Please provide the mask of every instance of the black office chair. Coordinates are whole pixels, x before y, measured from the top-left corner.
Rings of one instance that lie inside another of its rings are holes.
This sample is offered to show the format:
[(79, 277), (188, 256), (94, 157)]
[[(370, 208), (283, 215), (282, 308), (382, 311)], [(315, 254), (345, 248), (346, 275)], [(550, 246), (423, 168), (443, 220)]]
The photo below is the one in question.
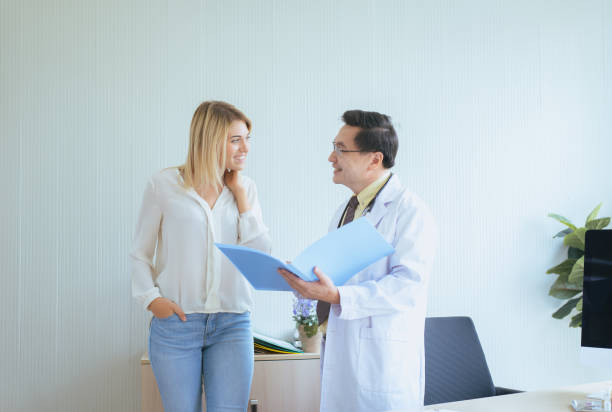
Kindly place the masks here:
[(433, 317), (426, 318), (425, 329), (425, 405), (457, 401), (522, 392), (517, 390), (494, 386), (478, 336), (471, 318), (467, 317)]

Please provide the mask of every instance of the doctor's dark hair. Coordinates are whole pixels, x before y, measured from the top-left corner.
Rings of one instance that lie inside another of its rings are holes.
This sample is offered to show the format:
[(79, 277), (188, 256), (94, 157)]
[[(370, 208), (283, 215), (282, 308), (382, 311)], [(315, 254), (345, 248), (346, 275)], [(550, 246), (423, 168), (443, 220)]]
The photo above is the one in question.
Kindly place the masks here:
[(349, 110), (343, 114), (342, 119), (345, 124), (363, 129), (355, 136), (355, 143), (358, 149), (365, 152), (381, 152), (383, 155), (383, 167), (388, 169), (394, 166), (396, 156), (398, 149), (398, 138), (389, 116), (376, 112), (371, 112), (359, 110)]

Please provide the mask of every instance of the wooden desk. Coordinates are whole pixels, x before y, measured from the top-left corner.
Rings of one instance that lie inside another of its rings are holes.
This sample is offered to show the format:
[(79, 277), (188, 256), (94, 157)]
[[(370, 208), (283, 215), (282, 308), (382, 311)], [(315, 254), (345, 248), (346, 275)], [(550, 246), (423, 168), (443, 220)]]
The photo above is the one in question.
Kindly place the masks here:
[[(303, 354), (255, 354), (253, 382), (249, 399), (258, 401), (257, 412), (311, 412), (319, 410), (320, 394), (320, 355), (313, 353)], [(141, 399), (143, 412), (163, 412), (162, 402), (148, 357), (146, 353), (141, 359)], [(204, 396), (203, 397), (203, 412), (206, 411)]]
[(570, 404), (573, 399), (581, 399), (585, 398), (587, 394), (598, 392), (612, 386), (612, 381), (600, 382), (566, 387), (558, 389), (533, 391), (516, 394), (506, 395), (455, 402), (425, 406), (425, 411), (433, 411), (437, 409), (446, 409), (459, 412), (570, 412), (574, 411)]

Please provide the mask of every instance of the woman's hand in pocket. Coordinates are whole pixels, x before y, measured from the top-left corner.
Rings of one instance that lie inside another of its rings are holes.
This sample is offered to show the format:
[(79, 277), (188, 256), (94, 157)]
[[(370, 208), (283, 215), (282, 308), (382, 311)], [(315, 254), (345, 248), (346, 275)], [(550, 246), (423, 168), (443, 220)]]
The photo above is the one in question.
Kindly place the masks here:
[(178, 304), (167, 298), (160, 297), (153, 300), (148, 307), (155, 317), (161, 319), (167, 318), (171, 316), (176, 313), (182, 321), (186, 321), (186, 317), (183, 311)]

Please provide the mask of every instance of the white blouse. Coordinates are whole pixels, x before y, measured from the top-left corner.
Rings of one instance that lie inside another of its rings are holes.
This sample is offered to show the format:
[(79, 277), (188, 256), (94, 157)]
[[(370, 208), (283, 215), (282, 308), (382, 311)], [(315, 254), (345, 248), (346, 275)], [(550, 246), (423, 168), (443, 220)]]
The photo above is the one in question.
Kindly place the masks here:
[(249, 177), (241, 176), (251, 209), (240, 215), (232, 192), (225, 185), (212, 210), (206, 201), (199, 196), (193, 188), (187, 190), (182, 185), (182, 178), (177, 168), (170, 168), (160, 171), (151, 177), (146, 187), (130, 255), (132, 266), (132, 294), (146, 309), (156, 297), (165, 297), (174, 301), (187, 313), (206, 313), (227, 312), (240, 313), (251, 310), (253, 305), (252, 287), (223, 254), (214, 246), (214, 242), (244, 245), (269, 253), (271, 244), (267, 228), (263, 222), (255, 184)]

